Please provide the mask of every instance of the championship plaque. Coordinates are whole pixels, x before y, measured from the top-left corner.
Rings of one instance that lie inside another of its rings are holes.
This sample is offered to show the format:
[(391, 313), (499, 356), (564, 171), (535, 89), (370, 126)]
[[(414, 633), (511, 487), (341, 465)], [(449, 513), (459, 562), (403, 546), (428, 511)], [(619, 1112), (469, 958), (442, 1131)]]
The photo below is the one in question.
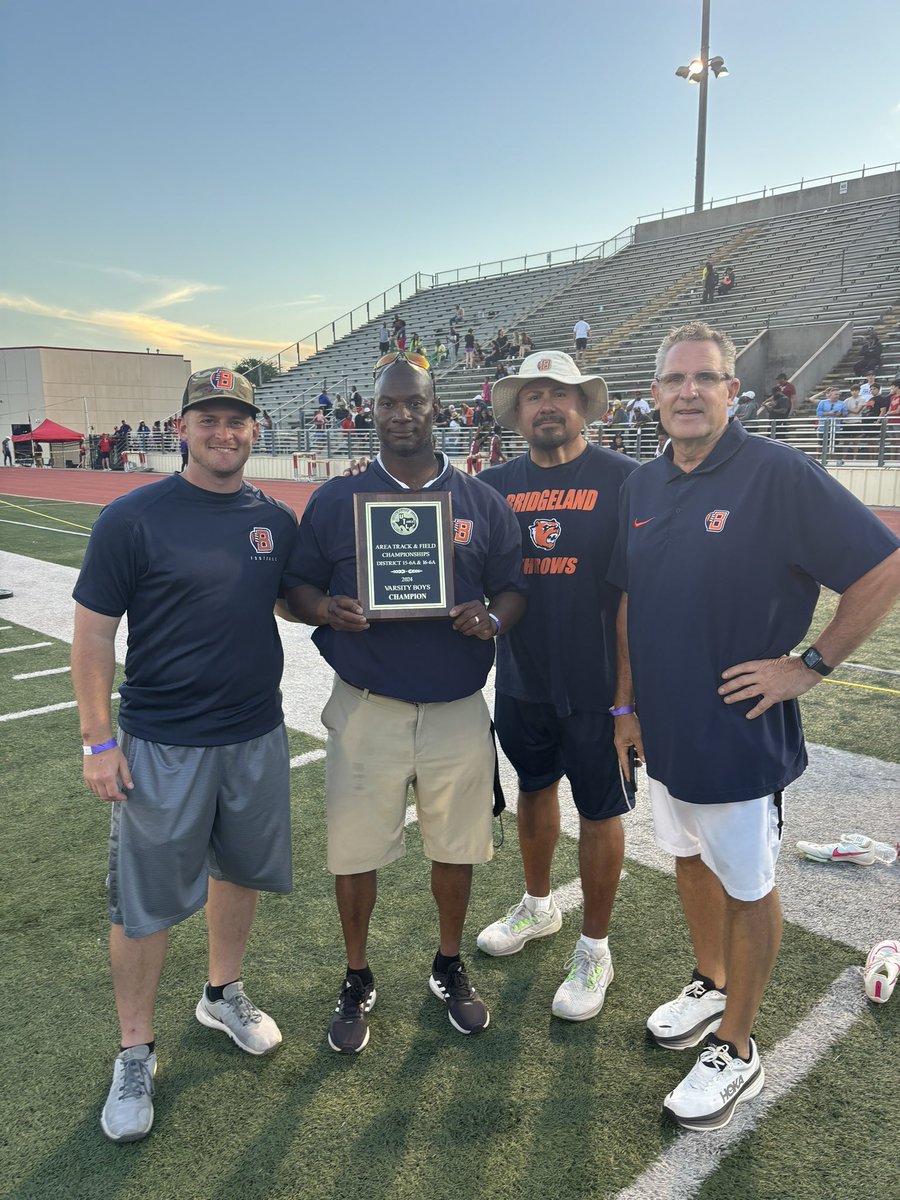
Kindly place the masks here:
[(367, 620), (445, 618), (454, 604), (453, 550), (451, 500), (447, 491), (430, 494), (355, 494), (354, 502), (357, 566), (358, 599)]

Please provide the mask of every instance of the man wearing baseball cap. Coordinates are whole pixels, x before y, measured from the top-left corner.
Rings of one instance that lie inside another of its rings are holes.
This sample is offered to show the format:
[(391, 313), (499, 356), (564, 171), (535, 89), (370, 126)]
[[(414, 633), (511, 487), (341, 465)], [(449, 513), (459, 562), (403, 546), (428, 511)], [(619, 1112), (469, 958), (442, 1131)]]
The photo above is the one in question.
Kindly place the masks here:
[(482, 473), (481, 479), (504, 495), (519, 522), (530, 605), (519, 625), (498, 640), (495, 723), (502, 745), (519, 776), (518, 827), (526, 887), (523, 899), (477, 937), (484, 953), (503, 956), (519, 952), (528, 941), (558, 932), (563, 918), (551, 892), (551, 864), (560, 829), (559, 779), (567, 775), (580, 820), (579, 858), (584, 907), (581, 935), (565, 966), (566, 975), (552, 1002), (553, 1015), (578, 1022), (598, 1014), (614, 972), (608, 945), (609, 924), (624, 854), (622, 816), (634, 803), (625, 794), (614, 747), (611, 708), (615, 683), (615, 625), (620, 593), (604, 579), (617, 532), (618, 489), (636, 464), (626, 457), (588, 443), (583, 428), (602, 417), (608, 408), (607, 384), (597, 375), (583, 375), (570, 356), (559, 351), (540, 351), (525, 357), (519, 374), (496, 382), (491, 392), (495, 420), (525, 437), (530, 452)]
[[(85, 785), (100, 799), (112, 803), (108, 895), (112, 976), (122, 1038), (100, 1124), (114, 1142), (136, 1141), (151, 1131), (156, 1063), (153, 1016), (169, 929), (205, 906), (209, 941), (208, 979), (194, 1013), (201, 1024), (221, 1031), (250, 1055), (268, 1054), (282, 1042), (278, 1026), (244, 994), (240, 968), (260, 889), (282, 893), (291, 891), (289, 761), (279, 689), (284, 658), (273, 612), (276, 600), (293, 581), (288, 561), (295, 544), (297, 520), (289, 509), (243, 481), (243, 469), (259, 433), (253, 389), (247, 380), (224, 366), (192, 374), (186, 385), (179, 428), (190, 453), (184, 472), (145, 486), (110, 503), (95, 522), (77, 585), (72, 674), (81, 723)], [(115, 635), (127, 612), (129, 635), (116, 732), (109, 709), (115, 671)]]

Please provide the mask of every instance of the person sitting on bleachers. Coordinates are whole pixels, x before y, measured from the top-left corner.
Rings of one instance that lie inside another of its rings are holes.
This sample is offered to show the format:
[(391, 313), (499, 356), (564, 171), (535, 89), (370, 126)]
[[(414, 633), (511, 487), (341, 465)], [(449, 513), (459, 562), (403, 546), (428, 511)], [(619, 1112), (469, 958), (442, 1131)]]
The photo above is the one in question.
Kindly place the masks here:
[(483, 461), (483, 446), (482, 439), (480, 434), (476, 434), (471, 443), (469, 454), (466, 461), (468, 475), (480, 473)]
[(520, 341), (518, 349), (518, 356), (520, 359), (524, 358), (529, 354), (533, 352), (533, 342), (527, 333), (523, 331), (520, 337)]
[(452, 331), (456, 325), (464, 322), (465, 316), (465, 310), (461, 304), (457, 304), (454, 314), (450, 318), (449, 323)]
[(409, 346), (410, 353), (424, 355), (425, 353), (424, 345), (418, 334), (415, 331), (412, 335)]
[(775, 386), (760, 406), (759, 415), (776, 420), (784, 419), (790, 416), (792, 407), (792, 400), (780, 387)]
[(718, 287), (718, 295), (727, 295), (734, 289), (736, 281), (733, 266), (728, 266), (725, 269)]
[(747, 390), (739, 396), (737, 408), (735, 412), (734, 417), (739, 423), (745, 426), (756, 418), (759, 406), (756, 399), (755, 392), (751, 390)]
[(856, 375), (868, 374), (876, 371), (881, 367), (883, 354), (883, 347), (874, 328), (870, 328), (860, 348), (859, 357), (854, 365), (854, 371)]
[(860, 393), (862, 399), (868, 401), (872, 394), (872, 390), (876, 383), (876, 376), (874, 372), (867, 373), (868, 374), (866, 383), (861, 386)]
[(441, 365), (448, 356), (448, 350), (441, 337), (438, 335), (434, 349), (431, 355), (431, 362), (433, 367), (437, 367)]
[(323, 389), (318, 397), (317, 402), (319, 408), (323, 413), (328, 414), (332, 407), (332, 402), (330, 397), (328, 394), (326, 385), (323, 383)]

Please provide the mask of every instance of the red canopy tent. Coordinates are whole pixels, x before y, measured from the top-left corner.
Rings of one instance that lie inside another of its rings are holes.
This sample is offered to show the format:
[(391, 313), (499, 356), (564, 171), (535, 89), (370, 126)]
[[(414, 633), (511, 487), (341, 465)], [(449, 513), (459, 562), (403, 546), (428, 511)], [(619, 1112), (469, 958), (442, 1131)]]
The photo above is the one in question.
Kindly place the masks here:
[(40, 425), (35, 428), (32, 432), (13, 436), (12, 441), (18, 443), (32, 441), (40, 443), (65, 442), (79, 442), (83, 439), (84, 435), (62, 426), (46, 418)]

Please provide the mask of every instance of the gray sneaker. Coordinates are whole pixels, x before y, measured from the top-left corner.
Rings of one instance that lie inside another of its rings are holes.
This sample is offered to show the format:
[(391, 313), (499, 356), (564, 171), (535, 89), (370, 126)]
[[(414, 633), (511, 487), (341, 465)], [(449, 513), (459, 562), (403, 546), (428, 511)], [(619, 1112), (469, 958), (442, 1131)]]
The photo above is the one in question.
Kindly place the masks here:
[(265, 1055), (271, 1053), (281, 1044), (282, 1035), (272, 1018), (254, 1005), (244, 993), (242, 981), (236, 981), (225, 988), (222, 1000), (214, 1002), (209, 999), (206, 985), (195, 1011), (196, 1018), (202, 1025), (224, 1031), (240, 1048), (253, 1055)]
[(480, 932), (477, 938), (477, 945), (484, 953), (494, 956), (507, 956), (520, 952), (528, 941), (552, 935), (560, 930), (562, 923), (562, 915), (554, 899), (549, 912), (539, 912), (532, 909), (524, 898), (512, 907), (503, 918), (489, 925)]
[(140, 1045), (123, 1050), (116, 1058), (112, 1082), (101, 1116), (101, 1127), (107, 1137), (117, 1143), (135, 1141), (146, 1136), (152, 1128), (154, 1113), (152, 1098), (154, 1093), (154, 1077), (157, 1067), (156, 1054), (150, 1053), (148, 1045)]

